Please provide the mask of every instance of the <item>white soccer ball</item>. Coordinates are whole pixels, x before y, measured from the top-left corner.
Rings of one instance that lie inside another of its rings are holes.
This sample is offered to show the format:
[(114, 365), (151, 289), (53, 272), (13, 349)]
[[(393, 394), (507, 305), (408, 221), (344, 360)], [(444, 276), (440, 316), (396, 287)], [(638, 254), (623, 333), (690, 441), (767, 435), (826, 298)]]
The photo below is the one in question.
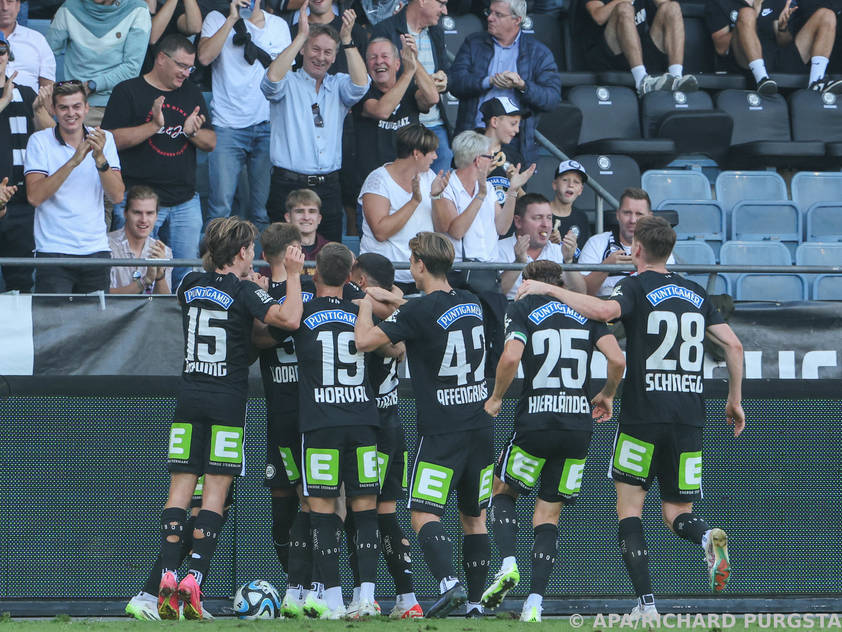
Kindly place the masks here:
[(241, 619), (251, 620), (258, 619), (269, 619), (278, 617), (280, 612), (281, 600), (277, 591), (270, 583), (264, 580), (256, 580), (243, 585), (236, 591), (233, 605), (235, 614)]

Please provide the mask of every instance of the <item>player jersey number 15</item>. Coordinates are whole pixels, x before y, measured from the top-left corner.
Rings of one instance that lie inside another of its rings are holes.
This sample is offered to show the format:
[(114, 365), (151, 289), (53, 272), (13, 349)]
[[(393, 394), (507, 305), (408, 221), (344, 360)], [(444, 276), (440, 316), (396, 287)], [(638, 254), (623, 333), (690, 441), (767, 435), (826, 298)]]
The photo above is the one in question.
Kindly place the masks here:
[[(186, 350), (186, 361), (215, 362), (225, 362), (227, 357), (227, 333), (223, 327), (215, 326), (210, 323), (211, 319), (219, 321), (228, 321), (228, 312), (224, 310), (212, 310), (196, 307), (191, 307), (188, 312), (188, 326)], [(209, 344), (208, 339), (212, 339), (212, 344)]]

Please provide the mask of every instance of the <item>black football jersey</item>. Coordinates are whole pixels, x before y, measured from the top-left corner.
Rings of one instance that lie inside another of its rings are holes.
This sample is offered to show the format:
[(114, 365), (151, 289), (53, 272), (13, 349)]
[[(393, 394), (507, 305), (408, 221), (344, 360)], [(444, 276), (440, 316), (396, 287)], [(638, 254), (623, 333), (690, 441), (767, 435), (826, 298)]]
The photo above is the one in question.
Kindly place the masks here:
[(354, 335), (358, 307), (350, 301), (334, 297), (316, 297), (305, 303), (300, 326), (293, 334), (299, 372), (299, 431), (304, 432), (332, 427), (361, 425), (380, 426), (379, 415), (367, 372), (366, 354), (357, 350)]
[(249, 352), (254, 318), (263, 320), (269, 309), (275, 302), (269, 294), (253, 282), (240, 280), (233, 272), (223, 275), (212, 272), (192, 272), (184, 277), (177, 291), (178, 300), (182, 308), (184, 338), (185, 342), (182, 385), (194, 389), (206, 390), (213, 393), (221, 391), (232, 392), (245, 397), (248, 389)]
[(410, 300), (386, 320), (378, 325), (394, 344), (405, 340), (411, 380), (416, 399), (418, 435), (428, 435), (456, 432), (486, 427), (492, 423), (483, 406), (488, 394), (485, 376), (485, 346), (482, 308), (476, 296), (466, 290), (451, 290), (450, 292), (438, 291)]
[(530, 295), (509, 305), (506, 315), (506, 341), (513, 339), (520, 340), (525, 346), (521, 360), (524, 374), (523, 386), (516, 413), (516, 429), (523, 431), (553, 429), (586, 430), (592, 429), (589, 389), (590, 365), (594, 348), (599, 339), (610, 334), (605, 324), (587, 319), (567, 305), (547, 296)]
[(392, 425), (397, 419), (397, 415), (393, 414), (398, 406), (398, 389), (397, 362), (396, 358), (382, 357), (374, 353), (369, 353), (367, 358), (369, 379), (376, 398), (377, 407), (380, 412), (381, 420)]
[(703, 367), (704, 361), (703, 343), (707, 327), (725, 322), (700, 286), (676, 274), (647, 271), (623, 279), (616, 285), (610, 298), (620, 304), (627, 340), (626, 355), (627, 369), (620, 416), (620, 425), (667, 423), (702, 426), (705, 420)]

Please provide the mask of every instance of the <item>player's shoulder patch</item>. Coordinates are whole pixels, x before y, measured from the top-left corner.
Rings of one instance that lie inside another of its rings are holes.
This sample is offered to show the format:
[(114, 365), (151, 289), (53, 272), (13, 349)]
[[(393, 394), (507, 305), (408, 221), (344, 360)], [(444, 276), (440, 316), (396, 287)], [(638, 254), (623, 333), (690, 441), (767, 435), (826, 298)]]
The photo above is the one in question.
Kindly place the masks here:
[(257, 288), (253, 290), (255, 295), (260, 299), (262, 303), (266, 304), (267, 303), (272, 303), (276, 301), (269, 293), (258, 286), (255, 287)]
[(398, 308), (382, 322), (388, 322), (395, 323), (401, 310), (402, 309)]

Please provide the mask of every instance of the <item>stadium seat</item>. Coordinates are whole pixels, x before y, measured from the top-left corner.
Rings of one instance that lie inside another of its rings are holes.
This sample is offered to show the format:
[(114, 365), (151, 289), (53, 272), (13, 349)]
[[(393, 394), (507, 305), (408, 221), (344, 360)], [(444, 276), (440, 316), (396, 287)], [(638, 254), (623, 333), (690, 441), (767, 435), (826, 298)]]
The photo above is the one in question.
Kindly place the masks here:
[(641, 179), (642, 187), (649, 195), (653, 208), (658, 207), (663, 199), (708, 200), (712, 199), (710, 183), (707, 178), (701, 171), (693, 170), (649, 170), (644, 172)]
[(806, 240), (823, 242), (836, 241), (842, 241), (842, 202), (836, 203), (824, 203), (820, 202), (811, 206), (806, 212)]
[(787, 103), (780, 94), (764, 98), (753, 91), (723, 90), (717, 97), (716, 104), (719, 109), (732, 116), (734, 123), (727, 163), (730, 168), (755, 168), (759, 166), (803, 169), (818, 166), (825, 155), (825, 144), (820, 141), (792, 141)]
[(360, 242), (360, 236), (355, 236), (343, 235), (342, 240), (342, 244), (349, 248), (355, 256), (359, 256)]
[(729, 279), (724, 274), (717, 274), (713, 275), (713, 281), (711, 284), (711, 274), (683, 274), (683, 277), (698, 284), (704, 288), (709, 295), (724, 294), (731, 294), (731, 287)]
[(679, 223), (675, 227), (678, 241), (693, 240), (707, 243), (717, 257), (722, 244), (726, 239), (726, 230), (725, 213), (722, 207), (717, 201), (675, 200), (668, 199), (661, 201), (657, 209), (673, 209), (678, 213)]
[(559, 20), (556, 16), (548, 15), (527, 15), (522, 24), (522, 32), (533, 35), (551, 51), (556, 62), (558, 69), (562, 71), (565, 67), (564, 62), (564, 54), (562, 40), (562, 26)]
[(807, 283), (803, 275), (793, 274), (744, 274), (737, 277), (735, 296), (736, 300), (755, 301), (803, 301), (808, 300)]
[(842, 265), (842, 243), (836, 242), (810, 242), (800, 244), (795, 251), (795, 265), (816, 266), (838, 266)]
[(447, 92), (442, 95), (444, 110), (445, 108), (446, 115), (451, 127), (453, 127), (457, 120), (459, 104), (459, 100), (449, 92)]
[(733, 207), (731, 215), (731, 235), (734, 240), (751, 241), (763, 241), (767, 240), (783, 242), (793, 253), (797, 244), (801, 239), (801, 214), (796, 203), (787, 201), (744, 201), (737, 204)]
[(716, 162), (721, 162), (728, 154), (733, 125), (730, 115), (713, 109), (712, 100), (706, 92), (698, 91), (689, 93), (679, 92), (656, 91), (644, 95), (641, 101), (641, 119), (644, 138), (669, 138), (675, 142), (678, 154), (700, 154), (708, 156)]
[(639, 165), (647, 167), (657, 167), (665, 165), (676, 156), (675, 142), (669, 139), (642, 139), (640, 129), (638, 97), (632, 89), (624, 87), (586, 86), (576, 86), (568, 92), (567, 99), (581, 110), (583, 118), (579, 139), (579, 152), (590, 154), (623, 154), (633, 157)]
[(842, 172), (799, 172), (791, 180), (792, 199), (804, 213), (813, 205), (820, 202), (831, 203), (842, 203)]
[(725, 265), (746, 265), (783, 266), (792, 264), (792, 257), (789, 250), (782, 243), (769, 241), (763, 242), (753, 242), (732, 240), (724, 243), (720, 251), (720, 264)]
[(709, 245), (702, 241), (677, 241), (673, 249), (673, 256), (678, 264), (701, 264), (716, 265), (716, 260), (715, 253)]
[(825, 143), (826, 155), (831, 162), (836, 165), (842, 164), (842, 109), (842, 105), (837, 96), (829, 93), (823, 94), (815, 91), (802, 89), (794, 92), (790, 97), (790, 105), (793, 140), (802, 141), (820, 141)]
[(782, 177), (777, 173), (770, 171), (723, 171), (717, 177), (715, 184), (716, 198), (728, 214), (736, 203), (743, 201), (759, 200), (768, 201), (779, 201), (788, 199), (786, 185)]
[(478, 16), (471, 13), (455, 16), (442, 16), (441, 23), (444, 33), (445, 48), (450, 57), (454, 58), (467, 35), (485, 30), (485, 25), (482, 19)]
[(684, 72), (696, 74), (713, 72), (715, 55), (712, 41), (705, 23), (704, 3), (696, 3), (682, 2), (681, 5), (683, 17), (685, 42), (684, 67)]
[[(636, 162), (628, 156), (616, 155), (597, 155), (584, 154), (575, 156), (575, 160), (581, 163), (589, 175), (595, 179), (618, 200), (623, 190), (628, 187), (640, 187), (640, 170)], [(589, 211), (596, 210), (596, 197), (592, 189), (586, 185), (581, 196), (574, 203), (574, 208)], [(610, 208), (606, 205), (606, 211)]]
[[(552, 184), (559, 164), (559, 160), (553, 156), (539, 155), (536, 165), (536, 170), (526, 186), (527, 190), (531, 193), (539, 193), (551, 200), (554, 198), (554, 192), (552, 188)], [(585, 192), (589, 191), (589, 187), (585, 186)]]
[(51, 21), (46, 19), (29, 19), (26, 25), (27, 27), (37, 31), (45, 36), (49, 28)]
[(813, 282), (813, 287), (812, 296), (813, 300), (823, 300), (842, 301), (842, 275), (833, 274), (821, 275), (816, 276)]
[(582, 113), (576, 106), (562, 102), (555, 110), (543, 113), (539, 116), (536, 129), (558, 148), (568, 154), (575, 151), (582, 123)]

